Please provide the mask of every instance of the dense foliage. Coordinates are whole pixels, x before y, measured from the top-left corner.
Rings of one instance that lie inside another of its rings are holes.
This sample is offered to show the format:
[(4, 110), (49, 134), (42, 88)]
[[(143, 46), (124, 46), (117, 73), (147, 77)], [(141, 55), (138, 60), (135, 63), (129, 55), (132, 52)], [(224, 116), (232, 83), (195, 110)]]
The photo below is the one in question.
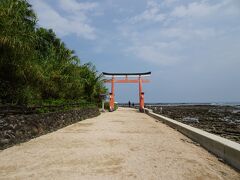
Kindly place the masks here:
[(99, 94), (106, 91), (101, 78), (98, 74), (94, 66), (90, 63), (81, 65), (79, 59), (72, 50), (68, 49), (65, 45), (56, 35), (51, 29), (40, 28), (36, 26), (37, 21), (37, 17), (30, 4), (25, 0), (1, 0), (0, 3), (0, 103), (23, 104), (38, 104), (46, 101), (53, 100), (74, 101), (85, 100), (89, 102), (97, 102), (99, 98)]

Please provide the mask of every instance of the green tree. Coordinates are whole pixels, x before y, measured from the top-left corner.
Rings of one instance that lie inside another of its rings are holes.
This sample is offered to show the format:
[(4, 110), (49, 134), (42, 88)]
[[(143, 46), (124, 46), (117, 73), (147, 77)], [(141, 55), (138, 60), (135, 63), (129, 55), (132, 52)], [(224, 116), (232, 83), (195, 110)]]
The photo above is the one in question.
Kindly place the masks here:
[(100, 93), (106, 92), (102, 78), (97, 72), (95, 66), (90, 63), (82, 65), (80, 64), (80, 60), (76, 55), (74, 51), (67, 48), (65, 44), (56, 35), (51, 29), (39, 28), (36, 27), (37, 18), (30, 4), (25, 0), (1, 0), (0, 3), (0, 101), (3, 103), (32, 104), (52, 100), (75, 101), (83, 99), (93, 102), (97, 102), (99, 98)]
[(0, 79), (1, 100), (9, 102), (22, 102), (27, 101), (27, 96), (32, 96), (28, 92), (30, 88), (28, 82), (34, 74), (30, 73), (33, 66), (31, 66), (30, 57), (34, 57), (33, 56), (32, 48), (35, 41), (35, 32), (36, 16), (32, 9), (30, 4), (23, 0), (2, 0), (0, 3), (0, 62), (0, 73), (1, 81)]

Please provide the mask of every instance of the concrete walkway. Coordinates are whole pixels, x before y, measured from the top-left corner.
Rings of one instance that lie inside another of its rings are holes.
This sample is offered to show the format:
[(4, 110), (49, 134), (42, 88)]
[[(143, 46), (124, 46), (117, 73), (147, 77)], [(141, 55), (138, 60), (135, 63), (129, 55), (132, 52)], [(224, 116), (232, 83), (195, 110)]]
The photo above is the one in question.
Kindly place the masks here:
[(141, 179), (145, 180), (154, 179), (225, 179), (240, 179), (240, 174), (221, 162), (215, 157), (178, 132), (159, 122), (145, 114), (140, 113), (133, 109), (119, 108), (119, 110), (112, 113), (104, 113), (98, 117), (86, 120), (32, 140), (28, 142), (0, 151), (0, 179), (85, 179)]

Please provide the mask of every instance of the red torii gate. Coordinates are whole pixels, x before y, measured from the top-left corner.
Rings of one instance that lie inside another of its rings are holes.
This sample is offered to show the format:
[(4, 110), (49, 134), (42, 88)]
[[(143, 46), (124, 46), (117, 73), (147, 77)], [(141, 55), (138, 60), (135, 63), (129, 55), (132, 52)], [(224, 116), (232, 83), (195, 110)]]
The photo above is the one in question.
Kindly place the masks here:
[[(151, 82), (147, 79), (143, 79), (142, 77), (144, 76), (148, 76), (152, 73), (151, 72), (139, 73), (111, 73), (103, 72), (103, 75), (107, 76), (111, 76), (111, 79), (108, 79), (104, 81), (107, 83), (111, 83), (111, 93), (109, 93), (110, 97), (110, 103), (109, 101), (110, 111), (113, 111), (114, 109), (115, 94), (114, 91), (114, 83), (139, 83), (139, 110), (142, 112), (144, 109), (144, 92), (142, 92), (142, 83), (146, 83)], [(128, 79), (129, 76), (134, 76), (138, 78), (136, 79)], [(115, 79), (115, 77), (124, 77), (124, 79)]]

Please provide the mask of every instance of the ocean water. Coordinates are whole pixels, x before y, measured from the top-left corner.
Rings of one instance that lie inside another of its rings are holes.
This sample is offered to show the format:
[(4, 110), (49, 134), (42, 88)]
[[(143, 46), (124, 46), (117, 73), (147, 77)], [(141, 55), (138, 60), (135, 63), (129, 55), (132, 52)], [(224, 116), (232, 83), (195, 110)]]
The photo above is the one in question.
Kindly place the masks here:
[(215, 103), (217, 102), (205, 103), (197, 103), (193, 102), (195, 103), (145, 103), (146, 106), (191, 106), (202, 105), (217, 106), (228, 106), (239, 107), (240, 109), (240, 102), (219, 102)]

